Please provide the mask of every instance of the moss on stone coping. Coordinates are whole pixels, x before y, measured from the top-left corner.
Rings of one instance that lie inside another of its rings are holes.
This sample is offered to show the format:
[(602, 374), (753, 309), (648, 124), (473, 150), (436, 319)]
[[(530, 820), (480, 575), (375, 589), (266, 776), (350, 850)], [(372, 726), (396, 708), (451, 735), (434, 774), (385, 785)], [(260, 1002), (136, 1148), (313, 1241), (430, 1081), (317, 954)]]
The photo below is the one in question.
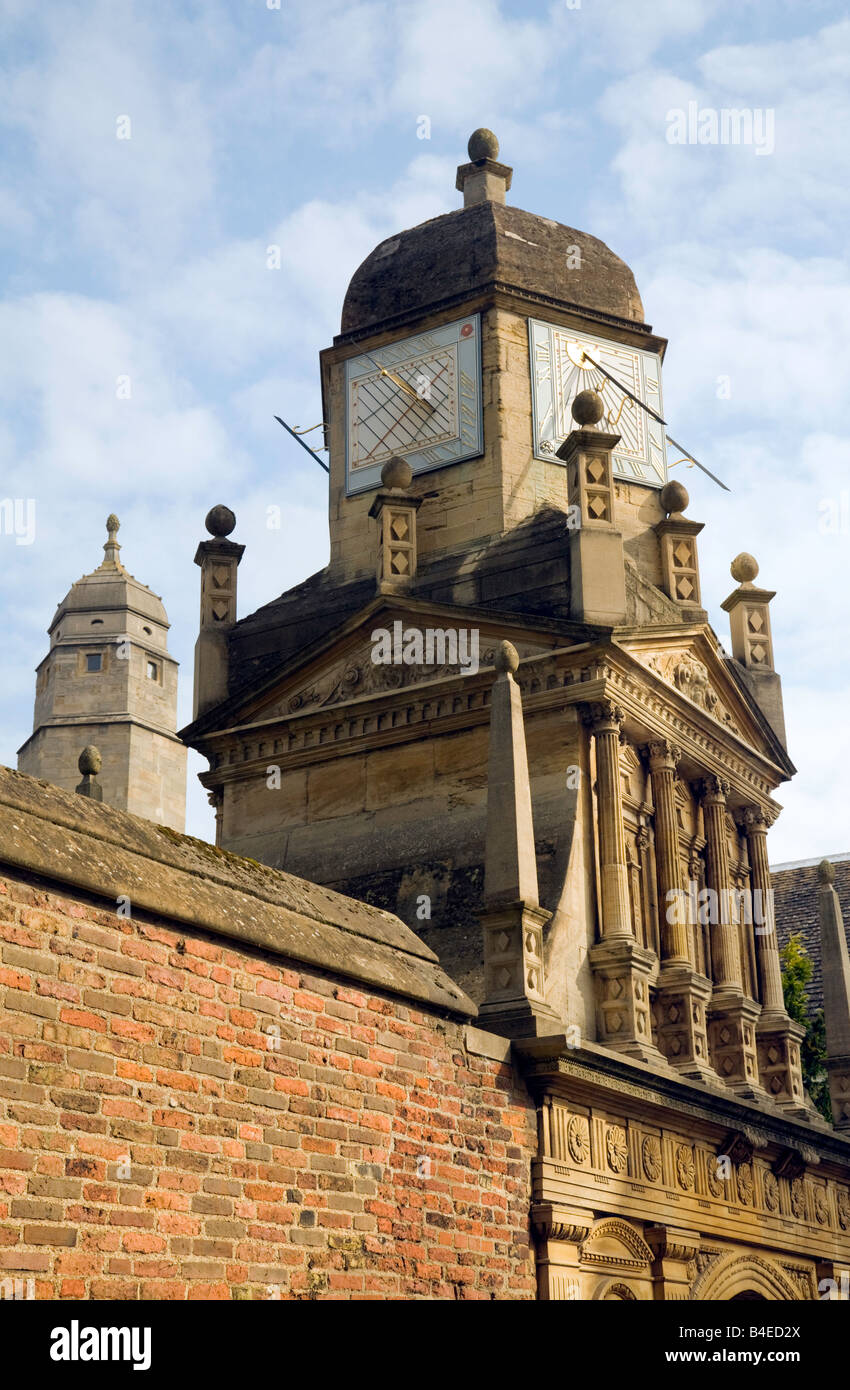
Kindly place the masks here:
[(250, 944), (301, 963), (387, 990), (463, 1017), (476, 1015), (476, 1007), (440, 967), (437, 957), (406, 924), (392, 914), (133, 815), (77, 795), (8, 768), (0, 767), (0, 867), (4, 864), (112, 901), (127, 896), (132, 907), (153, 915)]

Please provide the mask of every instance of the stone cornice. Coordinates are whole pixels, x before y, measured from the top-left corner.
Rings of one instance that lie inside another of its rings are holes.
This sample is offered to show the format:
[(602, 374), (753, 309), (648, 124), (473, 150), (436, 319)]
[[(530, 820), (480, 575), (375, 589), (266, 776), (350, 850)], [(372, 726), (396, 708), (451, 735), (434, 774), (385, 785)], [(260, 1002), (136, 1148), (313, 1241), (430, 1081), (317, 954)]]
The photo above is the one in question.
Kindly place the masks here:
[[(582, 644), (523, 658), (517, 674), (526, 717), (545, 710), (611, 700), (624, 708), (627, 732), (640, 744), (655, 739), (671, 739), (708, 775), (723, 776), (732, 782), (738, 801), (759, 805), (774, 818), (779, 809), (769, 796), (783, 775), (780, 769), (672, 687), (639, 664), (630, 654), (608, 644)], [(493, 670), (484, 666), (474, 675), (455, 675), (368, 695), (329, 707), (240, 726), (205, 736), (203, 745), (214, 766), (200, 778), (207, 788), (261, 774), (269, 764), (292, 768), (421, 738), (424, 724), (432, 731), (450, 732), (487, 722)]]

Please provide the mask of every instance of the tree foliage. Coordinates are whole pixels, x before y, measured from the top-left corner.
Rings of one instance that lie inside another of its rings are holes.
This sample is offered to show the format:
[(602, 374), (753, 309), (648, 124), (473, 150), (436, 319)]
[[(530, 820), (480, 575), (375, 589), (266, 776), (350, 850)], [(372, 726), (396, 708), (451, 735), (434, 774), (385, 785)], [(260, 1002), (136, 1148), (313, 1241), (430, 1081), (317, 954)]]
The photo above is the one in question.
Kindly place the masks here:
[(791, 1019), (803, 1025), (807, 1031), (801, 1043), (801, 1063), (804, 1085), (819, 1112), (831, 1123), (832, 1117), (826, 1066), (826, 1034), (823, 1008), (812, 1014), (810, 1008), (808, 988), (813, 974), (813, 966), (800, 933), (792, 934), (780, 953), (785, 1007)]

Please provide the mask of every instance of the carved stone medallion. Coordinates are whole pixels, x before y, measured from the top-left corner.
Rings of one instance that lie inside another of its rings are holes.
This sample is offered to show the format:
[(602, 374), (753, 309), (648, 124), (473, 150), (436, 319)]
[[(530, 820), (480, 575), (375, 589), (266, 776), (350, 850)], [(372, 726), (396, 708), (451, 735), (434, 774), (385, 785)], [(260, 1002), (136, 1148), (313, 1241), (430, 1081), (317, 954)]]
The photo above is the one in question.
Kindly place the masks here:
[(773, 1172), (768, 1169), (764, 1171), (762, 1183), (765, 1203), (767, 1210), (773, 1213), (779, 1209), (779, 1186), (778, 1181)]
[(587, 1119), (583, 1116), (573, 1115), (568, 1122), (567, 1133), (567, 1142), (570, 1155), (574, 1162), (578, 1164), (583, 1164), (589, 1159), (589, 1131)]
[(825, 1189), (818, 1185), (814, 1191), (814, 1206), (815, 1216), (818, 1224), (823, 1225), (828, 1224), (829, 1218), (829, 1206)]
[(798, 1218), (802, 1218), (805, 1214), (806, 1205), (805, 1194), (805, 1186), (803, 1178), (796, 1178), (792, 1181), (791, 1188), (791, 1204), (793, 1215)]
[(642, 1164), (645, 1175), (649, 1181), (654, 1182), (658, 1181), (662, 1172), (661, 1152), (660, 1141), (656, 1135), (646, 1135), (642, 1143)]
[(677, 1182), (682, 1189), (688, 1191), (692, 1190), (694, 1186), (695, 1167), (692, 1148), (685, 1144), (681, 1144), (676, 1148), (675, 1161), (675, 1166)]
[(613, 1125), (608, 1128), (606, 1135), (606, 1149), (608, 1165), (615, 1172), (619, 1173), (625, 1170), (628, 1160), (628, 1150), (625, 1132), (621, 1126)]
[(754, 1200), (754, 1183), (752, 1165), (748, 1162), (744, 1162), (739, 1165), (737, 1173), (737, 1189), (739, 1199), (744, 1206), (751, 1206)]

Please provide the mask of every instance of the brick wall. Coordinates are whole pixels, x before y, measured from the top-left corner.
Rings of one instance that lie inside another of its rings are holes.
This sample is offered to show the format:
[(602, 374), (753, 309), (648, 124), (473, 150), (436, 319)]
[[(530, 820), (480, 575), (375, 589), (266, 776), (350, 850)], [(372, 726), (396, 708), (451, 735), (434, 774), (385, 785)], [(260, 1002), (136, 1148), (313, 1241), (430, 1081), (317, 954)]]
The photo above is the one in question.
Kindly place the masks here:
[(508, 1065), (469, 1052), (463, 1024), (265, 953), (150, 918), (123, 918), (80, 895), (58, 895), (28, 876), (0, 878), (0, 1278), (34, 1278), (38, 1298), (533, 1298), (535, 1285), (528, 1227), (530, 1162), (535, 1144), (533, 1107)]

